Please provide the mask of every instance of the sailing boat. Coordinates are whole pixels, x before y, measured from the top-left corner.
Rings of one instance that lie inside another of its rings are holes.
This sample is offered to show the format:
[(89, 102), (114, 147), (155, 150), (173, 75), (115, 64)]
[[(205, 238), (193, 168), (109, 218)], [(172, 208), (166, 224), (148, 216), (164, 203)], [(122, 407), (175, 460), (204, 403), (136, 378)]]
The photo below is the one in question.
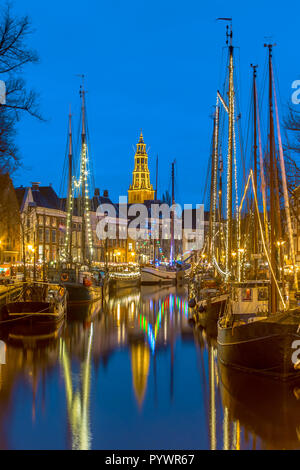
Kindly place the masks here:
[[(269, 142), (268, 157), (270, 216), (270, 222), (265, 225), (266, 235), (265, 237), (258, 206), (255, 178), (251, 169), (245, 190), (244, 197), (251, 180), (253, 188), (255, 207), (262, 243), (269, 267), (270, 279), (262, 280), (257, 279), (245, 281), (241, 279), (241, 268), (239, 263), (238, 276), (238, 282), (232, 284), (232, 291), (227, 313), (218, 323), (218, 356), (221, 363), (236, 368), (272, 376), (284, 380), (300, 375), (300, 366), (297, 354), (293, 354), (296, 346), (295, 340), (300, 340), (299, 326), (300, 316), (300, 308), (289, 308), (288, 297), (285, 292), (284, 271), (280, 270), (282, 243), (275, 238), (282, 232), (281, 226), (279, 198), (278, 183), (278, 169), (275, 144), (274, 119), (273, 107), (276, 111), (277, 132), (285, 210), (291, 253), (294, 262), (292, 231), (291, 227), (284, 161), (282, 148), (272, 61), (272, 45), (268, 43), (269, 57)], [(259, 120), (255, 71), (254, 76), (254, 118)], [(262, 182), (262, 187), (264, 211), (264, 219), (267, 219), (265, 187), (264, 176)], [(295, 271), (294, 284), (297, 291), (297, 276)], [(262, 162), (261, 145), (260, 146), (260, 162)], [(261, 174), (265, 170), (261, 164)], [(259, 124), (255, 122), (258, 126), (258, 131), (260, 136)]]
[[(92, 268), (93, 255), (92, 236), (90, 216), (90, 204), (88, 182), (88, 167), (87, 169), (88, 158), (86, 132), (86, 119), (85, 92), (83, 83), (80, 88), (81, 106), (81, 143), (79, 179), (76, 181), (72, 174), (73, 162), (72, 136), (71, 113), (69, 115), (69, 123), (68, 184), (67, 214), (65, 239), (62, 256), (62, 260), (58, 268), (50, 268), (48, 274), (50, 281), (59, 281), (67, 288), (68, 294), (68, 305), (95, 301), (101, 298), (102, 294), (102, 284), (101, 273)], [(81, 252), (79, 260), (73, 260), (73, 222), (73, 214), (76, 204), (77, 214), (81, 219)], [(74, 196), (77, 192), (77, 198)]]
[[(145, 266), (141, 268), (141, 285), (166, 284), (175, 284), (176, 282), (181, 283), (183, 282), (183, 271), (179, 271), (176, 266), (174, 260), (175, 245), (174, 228), (174, 211), (171, 211), (171, 229), (170, 252), (170, 259), (169, 266), (160, 265), (158, 266)], [(172, 164), (172, 205), (174, 208), (175, 202), (174, 170), (175, 161)]]
[[(232, 168), (235, 161), (234, 130), (234, 95), (232, 29), (227, 26), (227, 45), (230, 39), (229, 55), (228, 106), (218, 90), (213, 123), (213, 133), (211, 159), (210, 206), (209, 217), (209, 227), (207, 239), (202, 250), (200, 262), (191, 273), (190, 292), (190, 305), (194, 310), (191, 319), (200, 326), (205, 328), (209, 317), (209, 323), (215, 323), (215, 329), (219, 317), (223, 314), (228, 297), (228, 267), (231, 263), (233, 242), (232, 237), (233, 228), (232, 211)], [(227, 195), (226, 260), (226, 269), (221, 267), (223, 259), (222, 252), (223, 231), (222, 208), (222, 161), (220, 149), (220, 139), (219, 135), (221, 104), (228, 116), (228, 168)]]

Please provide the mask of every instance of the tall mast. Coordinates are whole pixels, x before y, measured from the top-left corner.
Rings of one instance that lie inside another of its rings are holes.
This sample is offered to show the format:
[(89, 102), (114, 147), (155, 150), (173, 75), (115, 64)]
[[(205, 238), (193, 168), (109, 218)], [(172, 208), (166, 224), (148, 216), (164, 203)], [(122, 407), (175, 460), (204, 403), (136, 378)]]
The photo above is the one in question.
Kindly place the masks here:
[(228, 281), (232, 265), (232, 178), (233, 156), (233, 136), (234, 114), (234, 95), (233, 72), (234, 67), (233, 64), (233, 57), (232, 34), (232, 27), (227, 25), (227, 29), (226, 33), (227, 39), (226, 43), (229, 44), (229, 79), (228, 102), (228, 142), (227, 165), (227, 197), (226, 216), (227, 220), (226, 241), (226, 278)]
[(216, 216), (217, 194), (217, 183), (218, 161), (218, 142), (219, 114), (218, 97), (216, 107), (214, 118), (213, 144), (212, 154), (211, 171), (211, 180), (210, 203), (210, 208), (209, 231), (209, 244), (208, 248), (209, 258), (209, 262), (212, 262), (215, 254), (215, 238)]
[(67, 258), (72, 259), (72, 214), (73, 210), (72, 203), (72, 173), (73, 161), (72, 138), (72, 120), (71, 107), (70, 105), (69, 118), (69, 141), (68, 164), (68, 213), (70, 214), (69, 219), (70, 228), (69, 233), (70, 237), (69, 238), (69, 244)]
[(155, 195), (155, 200), (157, 200), (158, 183), (158, 156), (157, 154), (156, 163), (156, 180)]
[[(157, 154), (156, 163), (156, 178), (155, 195), (155, 201), (157, 201), (158, 183), (158, 156)], [(153, 239), (153, 263), (155, 266), (156, 254), (156, 250), (157, 240), (155, 239)], [(158, 228), (159, 230), (159, 227)]]
[(81, 108), (82, 123), (81, 124), (81, 174), (82, 178), (81, 182), (82, 186), (81, 199), (81, 209), (82, 223), (81, 242), (82, 262), (84, 263), (86, 259), (86, 234), (85, 211), (85, 189), (86, 191), (85, 177), (84, 177), (86, 170), (86, 142), (85, 119), (85, 95), (84, 84), (82, 80), (82, 85), (80, 86)]
[(217, 260), (219, 264), (220, 261), (222, 248), (223, 246), (223, 223), (222, 196), (222, 182), (223, 164), (222, 155), (220, 151), (219, 168), (219, 172), (218, 193), (218, 215), (219, 219), (218, 220), (219, 234), (218, 241), (219, 239), (218, 248), (218, 255)]
[[(172, 210), (171, 213), (171, 237), (170, 256), (170, 264), (173, 265), (174, 255), (174, 210)], [(175, 161), (173, 161), (172, 164), (171, 177), (172, 175), (172, 207), (174, 207), (175, 202), (174, 183), (174, 167)]]
[(90, 264), (92, 260), (93, 247), (92, 246), (92, 233), (89, 213), (90, 209), (89, 191), (88, 182), (88, 165), (87, 167), (88, 158), (86, 136), (85, 93), (83, 79), (80, 89), (82, 122), (81, 125), (81, 150), (80, 175), (79, 184), (81, 188), (81, 212), (82, 222), (81, 243), (82, 263)]
[[(269, 162), (270, 184), (270, 260), (272, 269), (277, 279), (276, 258), (276, 227), (275, 196), (275, 177), (274, 170), (276, 162), (274, 143), (274, 132), (273, 109), (272, 80), (272, 44), (265, 45), (269, 50)], [(277, 294), (274, 276), (271, 276), (271, 313), (276, 313), (277, 309)]]
[[(254, 181), (255, 189), (257, 192), (257, 118), (256, 87), (256, 73), (257, 65), (251, 65), (253, 72), (253, 151)], [(254, 209), (254, 222), (253, 245), (253, 251), (254, 255), (258, 254), (258, 241), (257, 237), (258, 229), (258, 225), (257, 214)], [(255, 255), (254, 265), (254, 278), (257, 279), (257, 270), (258, 264), (256, 256)]]
[(64, 245), (64, 252), (63, 259), (67, 262), (71, 262), (72, 258), (72, 225), (73, 203), (72, 172), (73, 166), (73, 157), (72, 134), (72, 121), (71, 108), (70, 106), (69, 117), (68, 144), (68, 184), (67, 195), (66, 208), (67, 212), (66, 227), (66, 233)]

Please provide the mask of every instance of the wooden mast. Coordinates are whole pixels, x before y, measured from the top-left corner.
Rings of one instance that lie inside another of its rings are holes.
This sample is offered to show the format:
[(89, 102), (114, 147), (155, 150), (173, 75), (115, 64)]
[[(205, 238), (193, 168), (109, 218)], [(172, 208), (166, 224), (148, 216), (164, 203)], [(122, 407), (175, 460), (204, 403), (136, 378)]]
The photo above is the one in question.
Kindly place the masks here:
[[(257, 65), (250, 64), (253, 70), (253, 150), (254, 182), (256, 192), (257, 190), (257, 110), (256, 95), (257, 97), (256, 88), (256, 73)], [(258, 252), (258, 223), (257, 214), (254, 209), (254, 222), (253, 245), (253, 254), (255, 255), (254, 266), (254, 279), (257, 279), (258, 260), (257, 260), (256, 256)]]
[[(269, 48), (269, 164), (270, 186), (270, 191), (269, 195), (270, 203), (270, 256), (271, 266), (276, 278), (277, 278), (276, 258), (276, 223), (275, 192), (275, 177), (274, 170), (276, 163), (274, 140), (274, 132), (273, 109), (272, 80), (272, 51), (273, 45), (269, 44), (264, 46)], [(274, 276), (271, 275), (271, 301), (270, 303), (271, 313), (276, 313), (277, 309), (277, 291)]]
[(219, 114), (218, 97), (214, 117), (213, 143), (212, 153), (211, 160), (211, 178), (210, 201), (210, 207), (209, 230), (208, 257), (208, 261), (212, 263), (215, 255), (215, 240), (216, 218), (217, 192), (217, 183), (218, 161), (218, 138)]
[(69, 218), (70, 229), (69, 234), (69, 243), (67, 257), (67, 261), (71, 261), (72, 257), (72, 214), (73, 210), (72, 205), (72, 176), (73, 160), (72, 137), (72, 120), (71, 107), (70, 105), (69, 118), (69, 140), (68, 163), (68, 211), (70, 215)]
[(81, 167), (80, 171), (81, 183), (81, 215), (82, 219), (81, 242), (81, 253), (82, 263), (84, 264), (87, 258), (86, 253), (86, 231), (85, 208), (85, 200), (86, 184), (85, 180), (86, 164), (86, 141), (85, 118), (85, 95), (84, 84), (82, 80), (82, 85), (80, 86), (81, 108), (82, 121), (81, 130)]
[(222, 199), (222, 182), (223, 164), (222, 155), (220, 151), (219, 166), (219, 172), (218, 193), (218, 217), (219, 235), (218, 239), (219, 241), (218, 245), (217, 262), (220, 263), (222, 249), (223, 247), (224, 234), (223, 233), (223, 220)]
[(227, 165), (227, 199), (226, 216), (227, 220), (226, 241), (226, 279), (228, 282), (231, 271), (232, 263), (232, 179), (233, 157), (233, 142), (234, 108), (234, 97), (233, 74), (233, 59), (232, 32), (232, 28), (227, 25), (227, 39), (226, 43), (229, 44), (229, 79), (228, 102), (228, 142)]
[(209, 219), (209, 223), (208, 244), (208, 262), (211, 263), (213, 258), (212, 253), (212, 242), (213, 236), (212, 237), (213, 216), (213, 193), (214, 175), (214, 171), (215, 167), (214, 162), (214, 156), (215, 134), (215, 124), (216, 118), (214, 114), (213, 125), (213, 138), (211, 156), (211, 174), (210, 195), (210, 202)]
[(171, 237), (170, 256), (170, 264), (173, 265), (174, 259), (174, 212), (175, 208), (174, 207), (175, 203), (175, 199), (174, 180), (174, 169), (175, 161), (173, 161), (172, 164), (171, 177), (172, 175), (172, 204), (173, 210), (171, 210)]
[[(155, 195), (155, 201), (157, 201), (158, 183), (158, 156), (157, 154), (156, 163), (156, 178)], [(156, 257), (156, 250), (157, 240), (155, 239), (153, 239), (154, 248), (153, 251), (153, 265), (155, 265)], [(159, 222), (158, 224), (158, 231), (159, 229)], [(159, 235), (158, 238), (159, 240)]]
[(158, 156), (157, 154), (156, 163), (156, 180), (155, 195), (155, 199), (157, 202), (157, 198), (158, 184)]

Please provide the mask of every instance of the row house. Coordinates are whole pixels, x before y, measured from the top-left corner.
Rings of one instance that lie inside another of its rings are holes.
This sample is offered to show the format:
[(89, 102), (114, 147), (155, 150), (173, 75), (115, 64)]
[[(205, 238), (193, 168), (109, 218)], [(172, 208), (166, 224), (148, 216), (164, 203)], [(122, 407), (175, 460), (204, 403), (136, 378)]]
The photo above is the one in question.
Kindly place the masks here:
[(19, 238), (21, 220), (20, 219), (19, 206), (17, 196), (11, 179), (8, 174), (0, 174), (0, 264), (11, 264), (20, 261), (21, 254), (20, 245), (20, 236)]
[[(26, 261), (30, 261), (44, 263), (55, 262), (59, 260), (63, 251), (66, 231), (66, 199), (58, 197), (52, 186), (42, 186), (35, 181), (30, 187), (20, 187), (15, 189), (18, 198), (21, 216), (21, 241)], [(119, 227), (123, 225), (118, 221), (118, 212), (112, 221), (116, 226), (116, 236), (112, 239), (102, 240), (98, 238), (96, 231), (97, 224), (105, 214), (97, 213), (97, 209), (100, 205), (107, 204), (116, 209), (108, 196), (108, 192), (104, 191), (101, 197), (99, 189), (95, 189), (94, 195), (90, 201), (90, 215), (93, 251), (93, 261), (97, 263), (104, 262), (122, 262), (135, 261), (134, 243), (119, 236)], [(78, 214), (78, 200), (74, 198), (72, 221), (72, 258), (74, 262), (80, 262), (82, 255), (82, 219)]]

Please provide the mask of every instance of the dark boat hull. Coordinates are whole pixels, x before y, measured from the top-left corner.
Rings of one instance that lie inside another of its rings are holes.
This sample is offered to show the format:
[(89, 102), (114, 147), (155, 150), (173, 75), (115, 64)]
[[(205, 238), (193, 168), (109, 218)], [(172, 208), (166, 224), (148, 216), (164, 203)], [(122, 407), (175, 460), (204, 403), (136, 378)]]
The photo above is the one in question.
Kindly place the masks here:
[(25, 335), (38, 334), (42, 335), (54, 332), (63, 323), (65, 316), (65, 302), (64, 299), (53, 309), (47, 302), (37, 301), (30, 301), (9, 303), (2, 307), (1, 312), (1, 331), (9, 332), (15, 334), (21, 334)]
[(217, 333), (218, 331), (217, 327), (218, 319), (223, 315), (227, 299), (213, 302), (207, 304), (206, 310), (202, 312), (197, 312), (196, 317), (196, 324), (202, 328), (208, 330), (209, 335), (213, 337), (217, 337)]
[(223, 327), (218, 324), (218, 335), (217, 339), (218, 351), (218, 357), (221, 363), (234, 368), (272, 376), (285, 380), (296, 376), (300, 376), (300, 370), (296, 368), (293, 361), (295, 349), (294, 340), (300, 341), (300, 333), (298, 333), (298, 329), (300, 318), (296, 319), (292, 316), (289, 321), (283, 317), (278, 317), (278, 322), (270, 319), (254, 321), (254, 322), (227, 328)]
[(69, 283), (64, 283), (64, 288), (65, 286), (68, 292), (68, 305), (83, 303), (93, 302), (102, 298), (102, 286), (85, 286), (81, 284)]
[(128, 279), (120, 280), (110, 279), (109, 282), (109, 291), (115, 291), (119, 289), (122, 289), (134, 287), (138, 287), (140, 284), (140, 280), (139, 278), (137, 279)]

